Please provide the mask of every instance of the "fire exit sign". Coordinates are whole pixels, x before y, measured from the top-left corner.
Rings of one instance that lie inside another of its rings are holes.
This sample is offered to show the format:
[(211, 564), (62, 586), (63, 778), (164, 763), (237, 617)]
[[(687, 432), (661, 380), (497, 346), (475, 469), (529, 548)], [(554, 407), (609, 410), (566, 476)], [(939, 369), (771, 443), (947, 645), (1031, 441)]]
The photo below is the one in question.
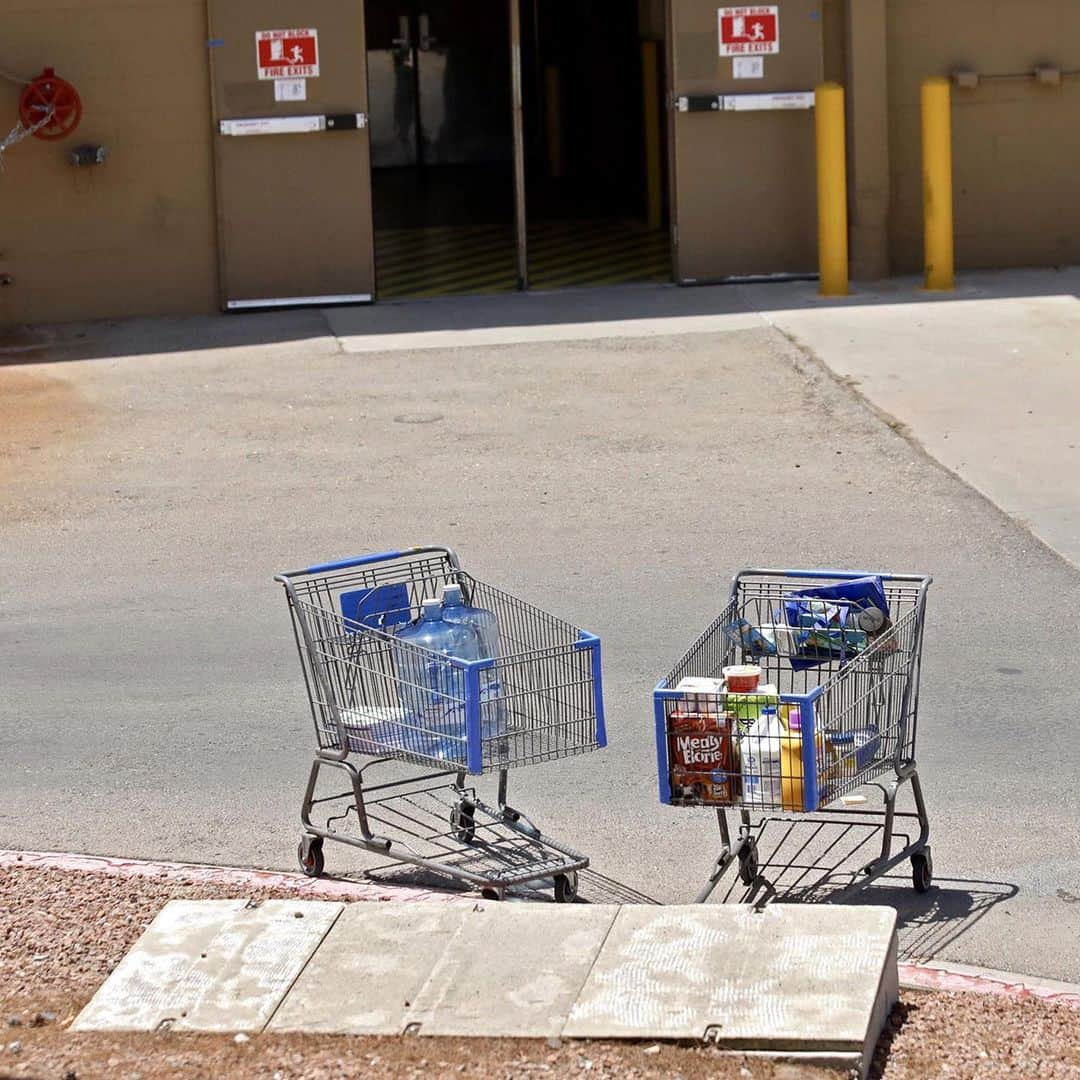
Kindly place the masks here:
[(317, 29), (312, 28), (298, 29), (267, 30), (255, 32), (258, 79), (310, 78), (319, 76), (319, 62)]
[(779, 53), (779, 7), (774, 5), (758, 5), (752, 6), (718, 8), (719, 28), (719, 56), (730, 57)]

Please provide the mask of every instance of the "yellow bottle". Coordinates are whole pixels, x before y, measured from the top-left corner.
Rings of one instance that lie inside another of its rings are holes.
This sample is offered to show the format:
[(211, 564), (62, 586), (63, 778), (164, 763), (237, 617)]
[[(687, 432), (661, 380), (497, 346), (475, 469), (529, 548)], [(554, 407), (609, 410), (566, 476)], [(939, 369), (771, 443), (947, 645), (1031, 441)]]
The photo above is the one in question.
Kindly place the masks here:
[[(792, 706), (787, 715), (787, 730), (780, 740), (782, 806), (784, 810), (800, 812), (804, 811), (804, 790), (803, 745), (799, 709)], [(824, 741), (819, 734), (815, 739), (817, 746), (819, 763), (824, 750)]]

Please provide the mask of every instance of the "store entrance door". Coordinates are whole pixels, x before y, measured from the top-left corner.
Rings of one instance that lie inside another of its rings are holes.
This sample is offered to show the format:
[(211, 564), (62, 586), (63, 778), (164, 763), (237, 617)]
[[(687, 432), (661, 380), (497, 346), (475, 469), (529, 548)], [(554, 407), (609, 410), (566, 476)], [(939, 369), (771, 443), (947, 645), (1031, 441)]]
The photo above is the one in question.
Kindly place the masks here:
[(368, 82), (371, 106), (372, 174), (378, 295), (380, 299), (516, 289), (517, 283), (510, 9), (506, 0), (366, 0)]

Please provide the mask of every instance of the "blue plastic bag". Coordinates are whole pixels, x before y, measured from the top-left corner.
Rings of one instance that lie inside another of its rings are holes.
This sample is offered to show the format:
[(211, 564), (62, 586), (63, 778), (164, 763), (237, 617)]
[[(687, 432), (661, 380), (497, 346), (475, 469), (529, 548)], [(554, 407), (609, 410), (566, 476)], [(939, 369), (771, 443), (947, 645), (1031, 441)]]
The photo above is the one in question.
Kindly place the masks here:
[(817, 586), (788, 594), (784, 599), (784, 617), (787, 625), (800, 631), (798, 655), (791, 657), (792, 667), (798, 670), (837, 660), (842, 664), (865, 650), (871, 638), (889, 626), (889, 609), (881, 576), (868, 576), (827, 585)]

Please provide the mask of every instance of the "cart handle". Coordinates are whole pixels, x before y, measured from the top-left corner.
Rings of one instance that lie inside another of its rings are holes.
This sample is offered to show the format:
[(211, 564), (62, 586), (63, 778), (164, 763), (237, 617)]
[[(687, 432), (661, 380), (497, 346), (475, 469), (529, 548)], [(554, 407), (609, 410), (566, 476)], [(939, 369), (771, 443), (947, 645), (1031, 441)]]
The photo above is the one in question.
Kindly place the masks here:
[(772, 569), (755, 568), (741, 570), (734, 578), (735, 583), (745, 577), (759, 576), (782, 577), (801, 579), (822, 579), (853, 580), (865, 577), (880, 577), (885, 580), (918, 583), (929, 585), (933, 580), (930, 575), (916, 574), (894, 574), (883, 571), (863, 571)]
[(447, 556), (456, 570), (460, 566), (454, 550), (444, 546), (419, 546), (404, 549), (368, 554), (314, 565), (304, 569), (281, 573), (276, 577), (280, 579), (309, 575), (323, 574), (345, 569), (369, 565), (425, 553), (441, 553)]

